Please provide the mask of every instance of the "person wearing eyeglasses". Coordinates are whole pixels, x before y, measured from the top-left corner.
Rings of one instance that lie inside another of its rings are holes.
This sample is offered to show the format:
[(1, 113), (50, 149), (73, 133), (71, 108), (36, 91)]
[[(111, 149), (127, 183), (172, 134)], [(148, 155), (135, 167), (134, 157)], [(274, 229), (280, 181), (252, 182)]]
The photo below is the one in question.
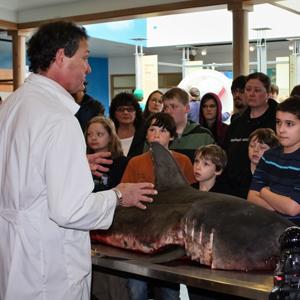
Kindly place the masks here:
[(222, 106), (220, 98), (216, 94), (212, 93), (207, 93), (202, 97), (200, 105), (199, 115), (200, 125), (210, 130), (216, 142), (219, 146), (223, 147), (225, 137), (228, 129), (228, 125), (222, 122)]
[(246, 80), (245, 91), (245, 96), (248, 107), (242, 115), (231, 123), (229, 127), (224, 146), (228, 157), (228, 163), (224, 175), (226, 178), (228, 186), (230, 186), (230, 193), (237, 196), (242, 196), (236, 191), (240, 190), (236, 186), (241, 173), (249, 164), (248, 151), (249, 135), (258, 128), (270, 128), (275, 130), (276, 126), (276, 114), (277, 102), (274, 100), (269, 98), (271, 83), (270, 78), (265, 74), (260, 72), (256, 72), (249, 75)]
[(110, 117), (113, 121), (117, 130), (117, 134), (120, 138), (123, 152), (126, 157), (132, 157), (141, 154), (143, 150), (145, 139), (144, 125), (143, 122), (142, 111), (138, 102), (135, 95), (123, 92), (116, 95), (112, 100), (109, 111)]

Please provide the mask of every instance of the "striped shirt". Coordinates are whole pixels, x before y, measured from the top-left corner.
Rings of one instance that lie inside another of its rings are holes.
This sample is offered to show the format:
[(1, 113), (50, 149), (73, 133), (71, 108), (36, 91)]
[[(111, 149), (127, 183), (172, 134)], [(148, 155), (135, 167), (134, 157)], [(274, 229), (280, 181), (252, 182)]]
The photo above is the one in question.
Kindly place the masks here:
[[(283, 153), (282, 147), (279, 147), (267, 150), (260, 160), (252, 179), (250, 190), (254, 190), (259, 192), (262, 188), (268, 186), (272, 192), (285, 196), (289, 197), (300, 204), (300, 149), (299, 149), (292, 153)], [(296, 217), (299, 218), (300, 216)]]

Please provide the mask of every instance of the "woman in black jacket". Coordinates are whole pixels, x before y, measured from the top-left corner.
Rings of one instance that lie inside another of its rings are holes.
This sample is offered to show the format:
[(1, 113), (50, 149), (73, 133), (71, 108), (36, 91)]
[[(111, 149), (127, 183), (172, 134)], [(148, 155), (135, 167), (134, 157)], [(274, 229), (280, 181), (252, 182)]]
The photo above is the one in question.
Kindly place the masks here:
[(247, 78), (245, 88), (245, 95), (248, 107), (244, 113), (230, 124), (225, 141), (224, 147), (227, 153), (228, 159), (228, 163), (224, 173), (222, 175), (228, 186), (229, 193), (234, 195), (241, 196), (239, 193), (240, 188), (236, 186), (243, 170), (249, 166), (248, 149), (249, 135), (258, 128), (272, 128), (275, 132), (276, 126), (276, 112), (277, 102), (269, 97), (271, 82), (268, 76), (259, 72), (251, 73)]

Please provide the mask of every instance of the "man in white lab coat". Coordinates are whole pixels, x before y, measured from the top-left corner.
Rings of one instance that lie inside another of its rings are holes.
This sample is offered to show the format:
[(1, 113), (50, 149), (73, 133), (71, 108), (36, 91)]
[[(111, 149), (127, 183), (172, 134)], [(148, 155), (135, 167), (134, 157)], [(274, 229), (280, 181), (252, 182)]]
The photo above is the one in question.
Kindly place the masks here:
[(82, 89), (87, 74), (91, 71), (88, 61), (88, 38), (84, 29), (66, 21), (43, 25), (32, 37), (29, 42), (28, 53), (32, 74), (26, 80), (24, 84), (7, 99), (0, 109), (0, 236), (0, 300), (70, 300), (89, 299), (91, 266), (89, 230), (101, 228), (106, 229), (111, 225), (116, 205), (146, 207), (142, 202), (152, 202), (151, 195), (157, 193), (149, 183), (119, 185), (117, 189), (93, 194), (93, 182), (89, 165), (85, 153), (85, 142), (80, 126), (74, 115), (79, 107), (70, 94)]

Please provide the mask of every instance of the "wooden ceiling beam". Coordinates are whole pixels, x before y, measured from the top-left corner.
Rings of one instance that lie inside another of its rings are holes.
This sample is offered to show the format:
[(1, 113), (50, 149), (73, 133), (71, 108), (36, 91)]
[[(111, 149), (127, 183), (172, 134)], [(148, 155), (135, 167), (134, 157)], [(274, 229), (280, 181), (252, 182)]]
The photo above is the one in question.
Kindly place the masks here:
[(18, 27), (17, 23), (15, 23), (3, 20), (0, 19), (0, 29), (3, 30), (17, 30), (17, 25)]
[(60, 18), (56, 18), (44, 20), (40, 20), (29, 22), (18, 23), (18, 29), (30, 29), (35, 28), (43, 24), (51, 21), (64, 20), (72, 21), (76, 23), (86, 24), (91, 23), (99, 23), (120, 20), (148, 17), (187, 12), (191, 12), (198, 8), (199, 10), (207, 8), (212, 9), (223, 7), (227, 9), (227, 5), (235, 5), (241, 3), (248, 5), (253, 4), (274, 2), (269, 0), (196, 0), (191, 0), (189, 1), (184, 1), (165, 4), (145, 6), (125, 9), (101, 12), (71, 16), (64, 16)]

